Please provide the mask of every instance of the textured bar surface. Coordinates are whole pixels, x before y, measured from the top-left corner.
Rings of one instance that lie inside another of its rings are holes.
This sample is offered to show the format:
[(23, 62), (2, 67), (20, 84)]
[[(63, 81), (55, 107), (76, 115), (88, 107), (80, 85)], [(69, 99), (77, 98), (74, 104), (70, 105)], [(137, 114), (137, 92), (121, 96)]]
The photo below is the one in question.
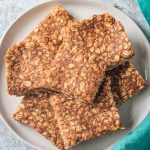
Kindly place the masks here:
[[(20, 105), (14, 115), (14, 119), (18, 121), (34, 128), (40, 133), (44, 133), (44, 136), (55, 144), (60, 150), (63, 146), (63, 142), (60, 136), (59, 130), (58, 127), (57, 122), (54, 118), (54, 112), (52, 108), (50, 103), (51, 95), (49, 94), (42, 94), (40, 95), (33, 95), (25, 97)], [(116, 68), (112, 70), (107, 72), (106, 77), (110, 78), (111, 82), (111, 87), (115, 101), (117, 105), (118, 106), (127, 101), (129, 97), (131, 97), (142, 90), (145, 86), (145, 82), (143, 78), (142, 77), (131, 63), (128, 62), (123, 65), (121, 65)], [(48, 122), (48, 129), (47, 126), (45, 128), (45, 124), (46, 126)]]
[(54, 117), (54, 112), (52, 107), (50, 103), (50, 98), (51, 98), (50, 94), (46, 93), (42, 93), (42, 94), (26, 96), (23, 100), (19, 105), (14, 115), (13, 116), (14, 119), (33, 128), (38, 132), (44, 136), (54, 144), (60, 149), (64, 148), (63, 147), (63, 142), (59, 133), (59, 130), (56, 119)]
[(67, 149), (93, 137), (100, 136), (109, 132), (111, 132), (117, 130), (121, 128), (120, 118), (116, 107), (113, 95), (111, 91), (110, 82), (108, 79), (100, 89), (100, 92), (96, 100), (92, 103), (88, 103), (83, 100), (68, 99), (65, 97), (59, 94), (53, 95), (51, 98), (51, 104), (55, 113), (55, 117), (57, 120), (60, 131), (60, 134), (64, 142), (64, 148)]
[(48, 75), (49, 69), (49, 65), (58, 50), (62, 40), (62, 36), (60, 32), (61, 28), (67, 25), (68, 22), (73, 19), (71, 15), (67, 12), (60, 6), (56, 6), (38, 26), (22, 41), (17, 43), (13, 47), (9, 48), (5, 56), (7, 69), (7, 80), (8, 90), (9, 94), (14, 95), (23, 95), (31, 91), (40, 87), (40, 88), (44, 88), (43, 86), (49, 82)]
[(49, 80), (49, 88), (56, 91), (61, 92), (65, 94), (73, 96), (74, 98), (78, 98), (90, 101), (94, 100), (95, 95), (102, 80), (103, 80), (105, 71), (113, 68), (134, 56), (134, 52), (132, 51), (131, 46), (124, 29), (122, 25), (114, 19), (115, 18), (108, 14), (103, 14), (95, 16), (88, 20), (75, 21), (70, 23), (66, 27), (62, 29), (63, 42), (59, 50), (51, 64)]

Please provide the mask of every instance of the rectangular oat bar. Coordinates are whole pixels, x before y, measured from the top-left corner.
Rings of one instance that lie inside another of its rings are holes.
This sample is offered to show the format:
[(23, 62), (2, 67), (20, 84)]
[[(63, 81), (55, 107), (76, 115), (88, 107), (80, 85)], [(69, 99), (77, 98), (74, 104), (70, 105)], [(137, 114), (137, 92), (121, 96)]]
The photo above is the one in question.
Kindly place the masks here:
[(121, 129), (120, 117), (117, 110), (114, 99), (113, 94), (111, 91), (110, 82), (110, 80), (106, 80), (100, 90), (100, 93), (97, 98), (95, 102), (91, 103), (88, 103), (83, 100), (79, 100), (69, 99), (59, 94), (52, 95), (51, 98), (51, 104), (55, 113), (55, 117), (57, 120), (58, 125), (60, 130), (59, 131), (64, 143), (64, 148), (67, 149), (80, 143), (94, 137), (103, 135), (104, 134)]
[(126, 63), (115, 68), (109, 71), (107, 71), (106, 75), (106, 79), (108, 76), (111, 80), (111, 89), (113, 93), (114, 98), (117, 106), (118, 106), (125, 102), (135, 95), (144, 89), (146, 85), (146, 83), (143, 78), (139, 73), (134, 66), (134, 65), (129, 62), (126, 62)]
[(103, 14), (95, 16), (88, 20), (76, 21), (72, 22), (62, 29), (63, 42), (53, 61), (51, 63), (49, 78), (49, 84), (48, 88), (53, 90), (59, 92), (72, 96), (77, 99), (83, 99), (87, 101), (93, 101), (96, 94), (99, 86), (104, 77), (106, 70), (109, 70), (126, 61), (134, 56), (134, 52), (131, 48), (131, 45), (128, 39), (124, 29), (122, 25), (114, 19), (111, 15), (107, 14)]
[[(26, 96), (23, 100), (18, 107), (18, 108), (14, 115), (14, 119), (18, 121), (34, 128), (40, 133), (44, 135), (47, 139), (51, 141), (60, 149), (62, 149), (63, 145), (63, 141), (61, 138), (58, 127), (57, 122), (54, 118), (54, 112), (50, 103), (51, 98), (49, 97), (52, 95), (44, 93), (46, 94), (34, 95)], [(127, 62), (123, 65), (119, 66), (116, 68), (106, 73), (106, 79), (108, 76), (111, 80), (111, 87), (115, 101), (116, 105), (118, 106), (127, 101), (129, 97), (131, 97), (142, 90), (145, 86), (145, 82), (133, 65)], [(48, 123), (48, 128), (47, 126)]]
[(9, 94), (14, 95), (20, 96), (35, 90), (35, 89), (38, 90), (38, 88), (43, 88), (43, 84), (44, 86), (48, 81), (49, 64), (54, 57), (59, 48), (60, 45), (62, 40), (62, 36), (60, 32), (61, 28), (65, 26), (66, 26), (69, 21), (73, 20), (73, 17), (62, 7), (58, 5), (59, 6), (56, 6), (36, 28), (22, 41), (17, 43), (7, 50), (6, 56), (5, 56), (7, 71), (7, 82), (8, 90)]
[(54, 116), (54, 112), (52, 107), (50, 103), (50, 94), (48, 93), (40, 93), (36, 95), (33, 95), (25, 96), (22, 101), (19, 105), (16, 111), (13, 116), (14, 119), (20, 122), (33, 128), (54, 144), (60, 149), (63, 149), (63, 141), (60, 135), (59, 130), (57, 123), (57, 122)]

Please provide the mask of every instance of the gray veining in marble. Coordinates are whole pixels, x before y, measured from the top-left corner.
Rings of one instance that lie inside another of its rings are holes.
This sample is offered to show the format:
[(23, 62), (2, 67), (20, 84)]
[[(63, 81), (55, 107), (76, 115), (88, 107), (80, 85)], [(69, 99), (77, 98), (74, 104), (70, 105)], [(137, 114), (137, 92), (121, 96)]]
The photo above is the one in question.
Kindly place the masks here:
[[(13, 21), (24, 12), (38, 4), (47, 1), (45, 0), (0, 0), (0, 40), (4, 32)], [(143, 16), (139, 7), (136, 0), (115, 0), (107, 1), (99, 0), (103, 3), (107, 5), (115, 6), (116, 8), (120, 9), (133, 19), (135, 21), (145, 34), (149, 40), (150, 42), (150, 28), (148, 24)], [(22, 142), (15, 137), (5, 126), (1, 120), (0, 121), (0, 150), (33, 150), (33, 149)]]

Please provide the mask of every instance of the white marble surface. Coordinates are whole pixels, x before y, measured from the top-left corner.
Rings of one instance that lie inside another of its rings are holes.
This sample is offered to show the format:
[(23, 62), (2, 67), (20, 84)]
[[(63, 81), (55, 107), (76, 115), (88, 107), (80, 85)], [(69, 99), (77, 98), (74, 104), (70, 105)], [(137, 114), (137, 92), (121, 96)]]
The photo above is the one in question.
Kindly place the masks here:
[[(1, 38), (4, 32), (13, 21), (24, 12), (38, 4), (39, 4), (48, 0), (0, 0), (0, 38)], [(145, 34), (150, 42), (150, 28), (148, 24), (144, 18), (140, 10), (136, 0), (116, 0), (106, 1), (100, 0), (101, 2), (106, 4), (107, 5), (115, 6), (116, 7), (119, 9), (120, 9), (133, 19), (139, 26)], [(5, 126), (1, 120), (0, 121), (0, 150), (33, 150), (33, 149), (22, 142), (15, 137)]]

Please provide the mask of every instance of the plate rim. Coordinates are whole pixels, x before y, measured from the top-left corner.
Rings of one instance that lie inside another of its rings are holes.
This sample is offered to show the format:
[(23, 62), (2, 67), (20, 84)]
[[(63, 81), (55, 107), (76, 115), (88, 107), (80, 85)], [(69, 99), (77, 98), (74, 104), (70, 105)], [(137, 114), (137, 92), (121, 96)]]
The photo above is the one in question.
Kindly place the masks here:
[[(118, 9), (113, 6), (105, 4), (98, 0), (93, 1), (91, 0), (60, 0), (62, 1), (56, 0), (49, 0), (44, 2), (39, 3), (36, 5), (24, 11), (13, 21), (10, 24), (3, 33), (1, 38), (0, 41), (0, 49), (1, 51), (2, 44), (4, 41), (5, 37), (13, 25), (20, 19), (29, 12), (33, 10), (34, 9), (35, 9), (41, 5), (46, 5), (44, 4), (55, 2), (59, 4), (62, 2), (65, 2), (78, 1), (78, 2), (85, 1), (87, 2), (88, 1), (92, 3), (97, 3), (99, 5), (106, 7), (111, 7), (111, 9), (113, 9), (126, 16), (127, 16), (128, 20), (129, 18), (130, 20), (138, 30), (143, 37), (141, 37), (145, 39), (143, 39), (150, 48), (150, 44), (144, 33), (143, 33), (141, 29), (132, 19), (132, 18), (129, 17), (128, 14), (126, 14), (122, 11)], [(38, 147), (33, 144), (32, 144), (28, 141), (27, 141), (16, 132), (15, 131), (9, 124), (8, 122), (2, 114), (1, 109), (0, 112), (0, 118), (4, 124), (9, 130), (17, 139), (21, 141), (28, 146), (31, 146), (29, 147), (39, 150), (42, 149)]]

